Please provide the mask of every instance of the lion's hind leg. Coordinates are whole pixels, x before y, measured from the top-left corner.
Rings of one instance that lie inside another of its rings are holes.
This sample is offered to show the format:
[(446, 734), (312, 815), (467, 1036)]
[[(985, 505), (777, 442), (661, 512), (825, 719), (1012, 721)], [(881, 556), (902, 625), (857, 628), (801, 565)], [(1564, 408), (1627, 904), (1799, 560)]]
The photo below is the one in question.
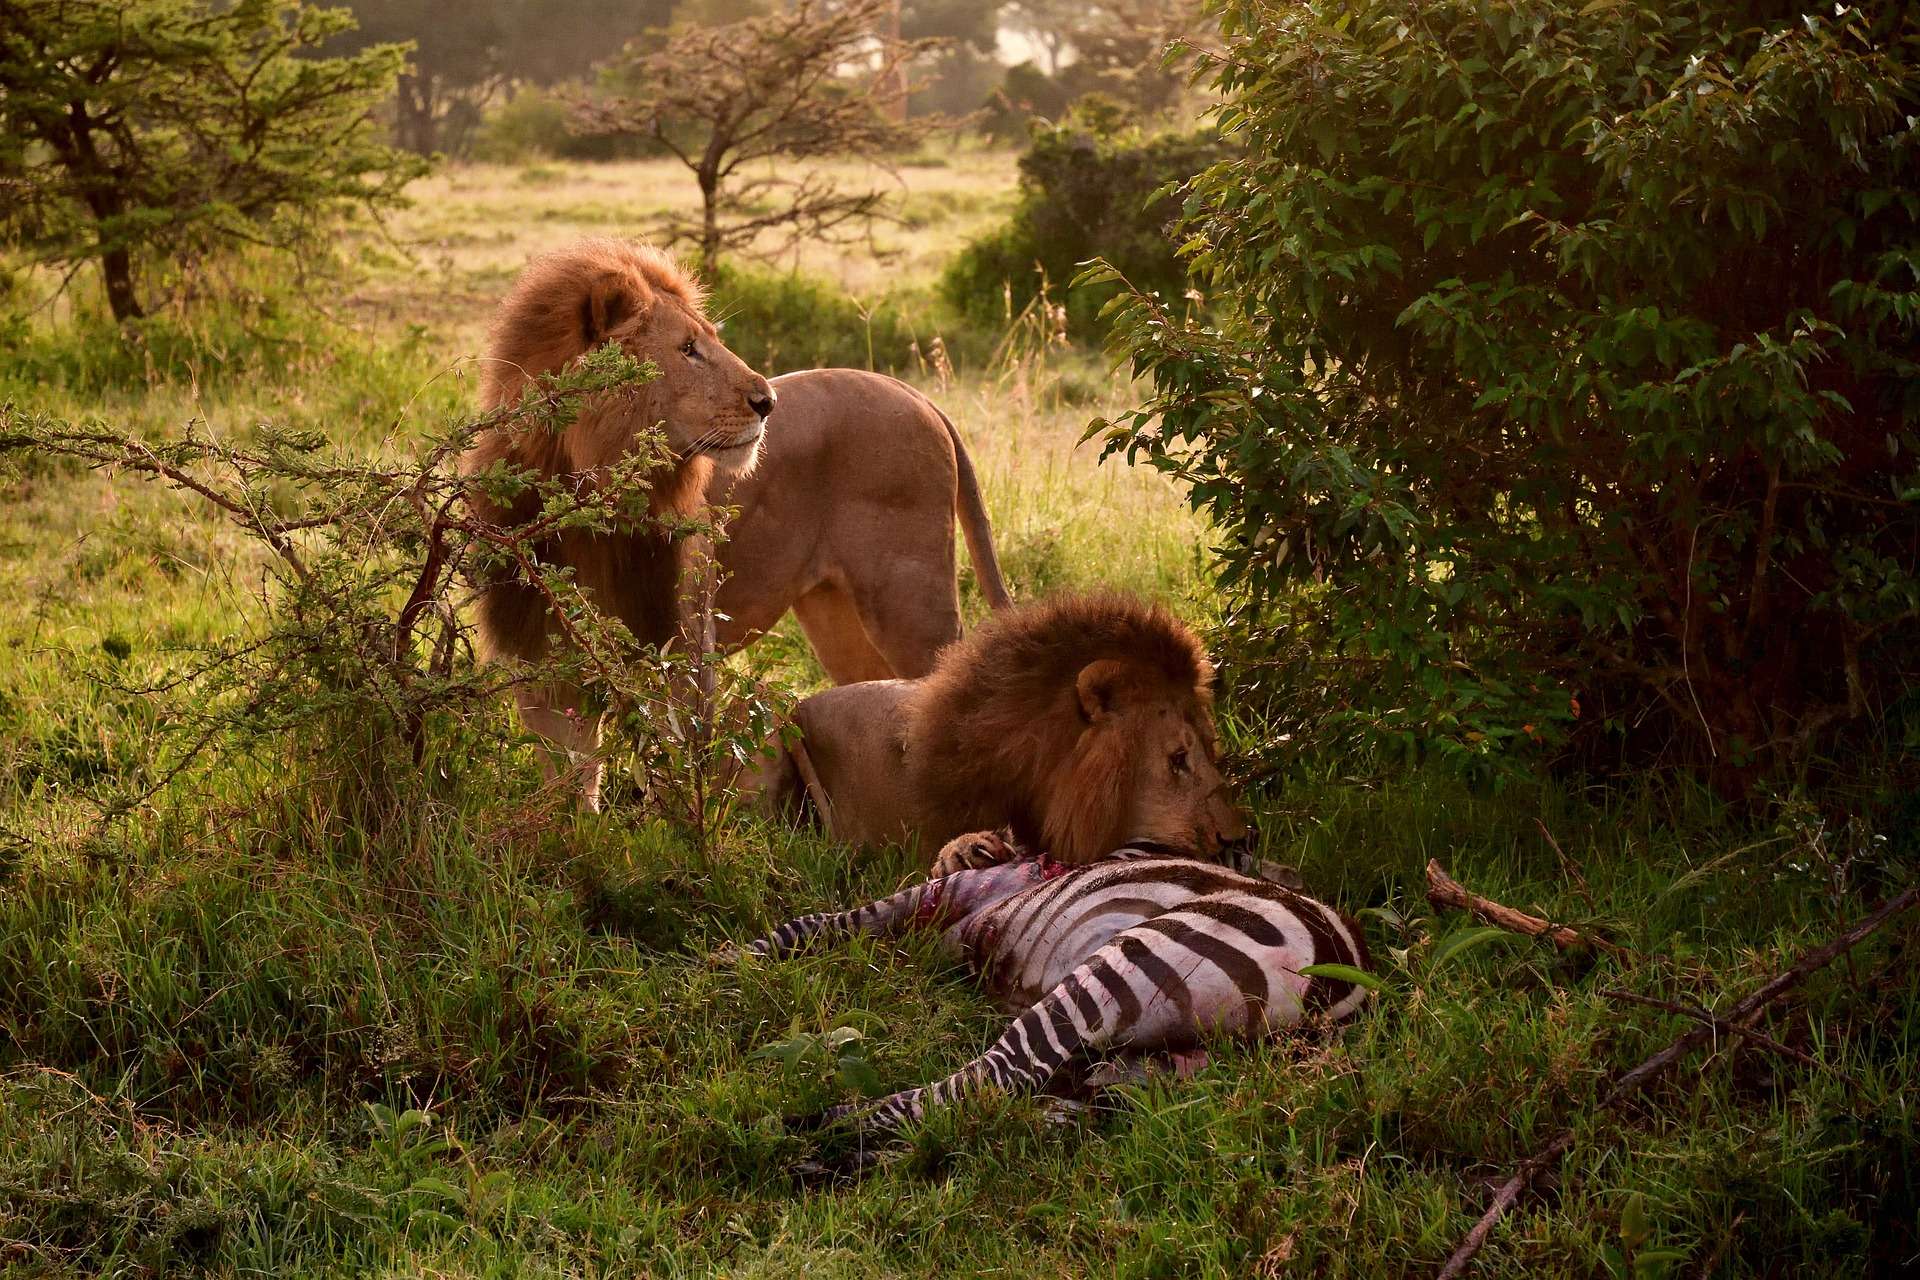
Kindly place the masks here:
[(895, 670), (869, 637), (851, 595), (835, 583), (822, 583), (795, 600), (793, 611), (813, 651), (830, 678), (838, 685), (893, 678), (904, 673)]

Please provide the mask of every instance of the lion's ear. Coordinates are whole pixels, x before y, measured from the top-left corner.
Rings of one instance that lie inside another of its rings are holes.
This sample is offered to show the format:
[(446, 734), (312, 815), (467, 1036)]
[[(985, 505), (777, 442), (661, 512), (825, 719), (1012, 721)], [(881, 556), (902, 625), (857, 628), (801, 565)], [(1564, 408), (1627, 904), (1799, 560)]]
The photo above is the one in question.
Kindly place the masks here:
[(600, 345), (612, 330), (647, 308), (652, 298), (643, 294), (640, 285), (631, 275), (606, 271), (589, 285), (581, 303), (580, 320), (584, 347), (590, 350)]
[(1111, 715), (1115, 710), (1122, 690), (1128, 679), (1128, 669), (1125, 663), (1112, 659), (1100, 659), (1088, 664), (1079, 672), (1076, 682), (1076, 690), (1083, 715), (1090, 722), (1097, 723)]

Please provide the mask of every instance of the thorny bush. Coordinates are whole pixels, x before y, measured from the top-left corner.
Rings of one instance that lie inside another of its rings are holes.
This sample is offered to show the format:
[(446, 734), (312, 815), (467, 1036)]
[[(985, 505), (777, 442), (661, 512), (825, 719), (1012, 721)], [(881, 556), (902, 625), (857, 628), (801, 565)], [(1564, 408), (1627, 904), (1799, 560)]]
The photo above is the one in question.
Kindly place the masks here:
[[(537, 378), (518, 403), (430, 434), (399, 459), (352, 457), (317, 433), (262, 427), (248, 444), (229, 444), (194, 426), (175, 440), (146, 440), (95, 422), (78, 426), (10, 405), (0, 406), (0, 457), (41, 455), (142, 474), (214, 506), (264, 552), (264, 575), (237, 635), (190, 649), (170, 678), (121, 692), (166, 699), (175, 745), (131, 784), (98, 798), (110, 814), (141, 805), (209, 756), (271, 748), (290, 753), (339, 790), (342, 817), (376, 831), (450, 763), (434, 745), (454, 743), (517, 682), (558, 678), (575, 682), (608, 711), (615, 734), (635, 743), (637, 780), (662, 815), (689, 828), (703, 850), (731, 802), (726, 782), (770, 730), (774, 717), (757, 686), (698, 645), (641, 646), (618, 619), (597, 611), (566, 569), (541, 562), (536, 549), (562, 531), (610, 532), (659, 518), (647, 511), (648, 476), (671, 461), (663, 434), (650, 431), (593, 486), (500, 465), (478, 475), (460, 476), (457, 461), (481, 433), (496, 429), (561, 432), (593, 397), (617, 393), (656, 372), (608, 345), (568, 372)], [(521, 574), (545, 596), (563, 643), (543, 669), (477, 663), (461, 604), (473, 580), (504, 571)], [(477, 488), (505, 507), (532, 490), (539, 498), (537, 516), (507, 528), (478, 519), (466, 499)], [(676, 538), (723, 538), (718, 516), (675, 522)], [(711, 576), (694, 603), (695, 628), (711, 631)]]

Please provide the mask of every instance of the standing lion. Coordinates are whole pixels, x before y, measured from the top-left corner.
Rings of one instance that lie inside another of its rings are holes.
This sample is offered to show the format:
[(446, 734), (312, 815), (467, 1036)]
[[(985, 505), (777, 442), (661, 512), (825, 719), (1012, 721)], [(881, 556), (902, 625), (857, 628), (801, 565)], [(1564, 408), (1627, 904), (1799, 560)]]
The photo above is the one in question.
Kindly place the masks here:
[[(530, 263), (501, 305), (491, 333), (482, 400), (488, 410), (513, 402), (533, 376), (562, 369), (609, 339), (658, 366), (662, 375), (621, 406), (589, 412), (558, 438), (503, 430), (481, 440), (462, 463), (470, 474), (502, 460), (549, 475), (588, 476), (631, 446), (638, 430), (662, 421), (680, 464), (651, 490), (656, 513), (691, 513), (707, 501), (737, 509), (718, 554), (717, 642), (724, 651), (748, 644), (792, 610), (829, 676), (838, 683), (925, 675), (939, 651), (962, 634), (955, 568), (955, 522), (965, 537), (982, 594), (995, 610), (1009, 604), (973, 464), (953, 423), (920, 392), (890, 377), (844, 368), (794, 372), (768, 383), (729, 352), (704, 314), (700, 287), (657, 250), (610, 239), (589, 238)], [(665, 642), (678, 626), (677, 582), (685, 551), (655, 533), (571, 535), (541, 554), (571, 567), (594, 603), (620, 617), (643, 642)], [(598, 807), (599, 721), (572, 686), (552, 682), (523, 686), (517, 698), (524, 723), (572, 760), (587, 807)], [(543, 603), (532, 586), (508, 579), (485, 587), (478, 625), (487, 654), (539, 662), (551, 635)], [(481, 515), (511, 524), (531, 511), (496, 511), (481, 503)]]
[[(704, 313), (702, 289), (664, 254), (641, 245), (593, 238), (539, 257), (524, 270), (498, 311), (483, 377), (483, 402), (489, 411), (516, 401), (535, 374), (557, 370), (606, 342), (617, 342), (633, 357), (656, 365), (659, 376), (638, 388), (594, 397), (562, 433), (509, 424), (483, 435), (462, 459), (462, 472), (475, 475), (503, 461), (517, 469), (586, 482), (630, 451), (642, 433), (661, 426), (675, 460), (667, 473), (651, 477), (649, 515), (669, 520), (691, 516), (706, 504), (710, 482), (750, 473), (757, 461), (776, 396), (769, 382), (729, 351)], [(651, 521), (639, 529), (610, 533), (564, 532), (536, 550), (542, 562), (572, 568), (576, 582), (596, 607), (619, 618), (642, 644), (664, 644), (682, 631), (679, 581), (689, 548)], [(600, 715), (584, 706), (579, 688), (552, 682), (519, 686), (518, 705), (526, 725), (565, 752), (580, 775), (584, 803), (598, 807)], [(553, 626), (542, 594), (521, 577), (505, 577), (484, 583), (478, 600), (478, 631), (485, 655), (538, 663), (550, 650)], [(537, 495), (503, 510), (475, 488), (471, 499), (482, 518), (508, 526), (535, 515)]]

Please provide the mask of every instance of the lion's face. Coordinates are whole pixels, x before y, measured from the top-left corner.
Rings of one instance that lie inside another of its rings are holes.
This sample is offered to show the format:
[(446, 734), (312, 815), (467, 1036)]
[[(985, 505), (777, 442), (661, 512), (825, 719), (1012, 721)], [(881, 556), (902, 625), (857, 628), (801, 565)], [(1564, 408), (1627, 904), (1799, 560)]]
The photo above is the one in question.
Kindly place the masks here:
[(1209, 699), (1191, 687), (1172, 687), (1137, 664), (1113, 659), (1099, 659), (1080, 670), (1075, 691), (1083, 724), (1048, 814), (1047, 847), (1063, 861), (1086, 863), (1128, 843), (1152, 843), (1198, 857), (1217, 858), (1223, 849), (1246, 841), (1249, 828), (1220, 769)]
[(612, 334), (634, 357), (652, 362), (661, 373), (645, 390), (646, 412), (663, 425), (670, 445), (680, 459), (711, 458), (718, 475), (743, 474), (755, 466), (776, 396), (768, 381), (727, 348), (714, 325), (672, 299), (662, 298), (647, 316)]
[[(746, 474), (760, 458), (760, 441), (766, 437), (766, 418), (774, 412), (774, 388), (720, 341), (720, 330), (673, 298), (661, 297), (646, 312), (611, 329), (607, 335), (640, 361), (651, 361), (661, 373), (640, 392), (638, 416), (646, 421), (627, 424), (637, 430), (658, 421), (666, 431), (666, 442), (681, 460), (711, 459), (717, 474)], [(633, 441), (606, 441), (619, 448)]]
[(1217, 745), (1211, 725), (1196, 718), (1195, 709), (1162, 703), (1119, 715), (1113, 730), (1135, 743), (1129, 806), (1120, 826), (1126, 842), (1151, 842), (1210, 858), (1217, 857), (1224, 846), (1236, 845), (1248, 837), (1248, 826), (1219, 767)]
[[(567, 359), (613, 341), (638, 361), (651, 363), (659, 374), (602, 412), (583, 416), (568, 438), (568, 465), (575, 471), (589, 471), (609, 464), (631, 451), (641, 434), (660, 425), (681, 468), (704, 457), (717, 477), (745, 474), (755, 466), (776, 395), (768, 382), (729, 350), (693, 300), (666, 289), (652, 289), (633, 271), (609, 269), (584, 283), (567, 316), (573, 331), (564, 338)], [(548, 312), (568, 311), (563, 290)], [(553, 367), (553, 360), (541, 360), (535, 367)]]

